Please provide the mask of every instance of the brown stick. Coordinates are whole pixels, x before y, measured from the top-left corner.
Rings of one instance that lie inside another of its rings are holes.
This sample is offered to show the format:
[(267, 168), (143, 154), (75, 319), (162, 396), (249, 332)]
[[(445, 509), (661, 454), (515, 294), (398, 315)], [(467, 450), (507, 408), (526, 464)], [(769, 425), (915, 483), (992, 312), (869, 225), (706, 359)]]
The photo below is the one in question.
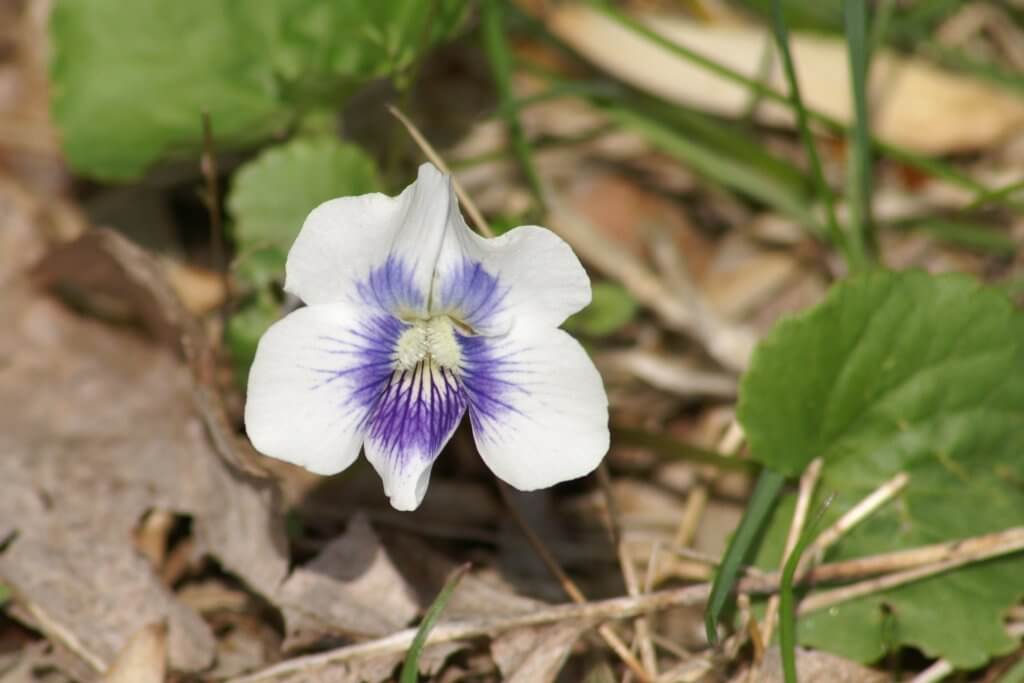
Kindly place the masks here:
[(971, 563), (1024, 550), (1024, 527), (1018, 527), (1002, 532), (948, 544), (947, 558), (903, 571), (887, 574), (836, 589), (819, 592), (809, 596), (801, 602), (797, 612), (801, 615), (869, 594), (922, 579)]
[[(634, 597), (640, 594), (640, 588), (634, 564), (626, 549), (623, 539), (620, 522), (620, 517), (614, 495), (611, 478), (606, 465), (602, 462), (598, 467), (596, 474), (606, 502), (610, 535), (616, 550), (616, 554), (628, 594)], [(649, 679), (653, 680), (658, 678), (657, 663), (648, 622), (642, 615), (635, 622), (636, 638), (639, 643), (642, 663), (644, 669)]]
[[(425, 645), (430, 645), (489, 636), (519, 628), (543, 625), (568, 620), (605, 621), (611, 619), (625, 619), (671, 607), (700, 605), (705, 602), (710, 592), (708, 583), (695, 586), (674, 589), (632, 597), (623, 597), (590, 603), (558, 605), (513, 617), (458, 621), (438, 624), (428, 637)], [(252, 683), (302, 671), (309, 671), (334, 663), (404, 652), (408, 650), (418, 630), (410, 628), (382, 638), (311, 655), (293, 658), (248, 675), (231, 679), (231, 683)]]
[[(558, 605), (511, 617), (458, 621), (439, 624), (428, 637), (426, 645), (490, 636), (518, 628), (542, 625), (572, 619), (598, 622), (615, 619), (625, 619), (673, 607), (701, 605), (705, 603), (710, 593), (710, 584), (704, 584), (589, 603)], [(370, 657), (401, 653), (407, 650), (416, 634), (416, 629), (407, 629), (383, 638), (288, 660), (243, 677), (232, 679), (232, 683), (253, 683), (292, 673), (320, 668), (329, 664)], [(1024, 550), (1024, 526), (1001, 532), (887, 555), (889, 557), (914, 553), (921, 557), (929, 557), (939, 548), (945, 548), (951, 558), (958, 558), (958, 565)], [(778, 576), (742, 579), (737, 588), (742, 592), (767, 592), (778, 588)], [(921, 573), (916, 578), (953, 568), (952, 562), (939, 562), (920, 568), (932, 570), (927, 574)], [(904, 582), (912, 580), (904, 575)]]
[[(451, 173), (445, 162), (418, 128), (396, 107), (388, 105), (389, 112), (402, 123), (428, 160), (436, 166), (443, 172), (451, 177)], [(479, 232), (486, 237), (491, 237), (495, 236), (482, 214), (456, 178), (452, 175), (452, 185), (462, 205)]]

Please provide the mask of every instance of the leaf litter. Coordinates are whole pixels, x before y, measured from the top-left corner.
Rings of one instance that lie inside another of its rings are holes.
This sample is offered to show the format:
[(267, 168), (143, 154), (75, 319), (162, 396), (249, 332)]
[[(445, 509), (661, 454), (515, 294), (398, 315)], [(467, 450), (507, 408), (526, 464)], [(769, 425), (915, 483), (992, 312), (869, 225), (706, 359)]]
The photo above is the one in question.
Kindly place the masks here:
[[(47, 133), (15, 144), (16, 162), (0, 115), (0, 153), (19, 180), (0, 173), (0, 310), (8, 324), (0, 340), (0, 583), (13, 591), (0, 620), (0, 681), (161, 680), (164, 665), (173, 681), (192, 670), (199, 679), (232, 679), (310, 655), (384, 643), (394, 634), (407, 634), (456, 563), (476, 561), (445, 611), (439, 643), (427, 647), (420, 671), (437, 680), (605, 680), (620, 664), (588, 631), (604, 619), (639, 613), (623, 602), (608, 607), (600, 600), (626, 593), (613, 549), (603, 536), (603, 498), (584, 484), (537, 497), (527, 518), (594, 602), (542, 620), (562, 594), (481, 478), (467, 445), (456, 443), (415, 523), (380, 508), (380, 496), (360, 484), (361, 472), (322, 482), (260, 459), (237, 434), (237, 414), (206, 333), (175, 301), (193, 285), (175, 267), (192, 265), (156, 257), (109, 233), (85, 230), (77, 209), (48, 195), (69, 179), (54, 151), (42, 96), (29, 110)], [(668, 437), (669, 446), (616, 444), (610, 458), (627, 554), (653, 590), (707, 580), (749, 492), (749, 474), (679, 460), (678, 443), (724, 453), (733, 386), (752, 343), (783, 314), (818, 302), (837, 269), (787, 217), (736, 200), (632, 132), (619, 128), (587, 138), (586, 129), (609, 125), (605, 112), (580, 100), (554, 100), (522, 111), (532, 141), (579, 135), (579, 142), (537, 148), (538, 171), (569, 215), (588, 219), (576, 234), (588, 267), (640, 305), (586, 340), (615, 361), (604, 366), (619, 425)], [(748, 662), (749, 644), (739, 629), (718, 663), (709, 658), (700, 623), (700, 599), (640, 597), (650, 606), (688, 605), (650, 615), (663, 680), (724, 680), (731, 663), (739, 678), (778, 680), (778, 649)], [(960, 166), (992, 186), (1014, 178), (1019, 148), (985, 149), (1018, 115), (1019, 103), (969, 85), (986, 96), (998, 126), (973, 128), (951, 121), (928, 140), (925, 129), (893, 128), (897, 140), (914, 147), (975, 150)], [(885, 231), (881, 236), (892, 265), (964, 270), (1001, 280), (1014, 272), (1005, 261), (951, 247), (926, 234)], [(879, 215), (915, 216), (964, 206), (964, 196), (884, 163)], [(464, 183), (491, 215), (522, 213), (531, 201), (512, 164), (499, 159), (458, 169)], [(341, 657), (275, 678), (290, 681), (380, 681), (393, 678), (404, 651), (397, 645), (367, 657)], [(880, 671), (822, 652), (796, 651), (801, 680), (868, 680)], [(504, 145), (504, 131), (492, 121), (479, 124), (464, 140), (483, 155)], [(685, 101), (713, 109), (716, 91), (673, 77)], [(778, 131), (758, 130), (758, 140), (792, 157), (792, 145)], [(190, 300), (194, 311), (214, 312), (226, 293), (221, 289)], [(712, 393), (691, 381), (701, 371), (725, 383)], [(749, 344), (715, 346), (716, 335), (738, 332)], [(522, 97), (538, 93), (533, 76), (516, 83)], [(875, 546), (863, 542), (834, 556), (861, 556)], [(667, 545), (680, 537), (693, 542), (678, 555)], [(647, 83), (628, 70), (621, 78), (643, 87)], [(661, 78), (670, 71), (646, 68), (645, 78)], [(456, 160), (470, 145), (459, 145), (445, 155)], [(536, 57), (539, 47), (525, 44), (521, 57)], [(284, 529), (285, 511), (303, 527)], [(634, 635), (627, 620), (616, 626), (625, 637)], [(837, 175), (842, 156), (825, 158)], [(681, 281), (693, 296), (677, 296)]]

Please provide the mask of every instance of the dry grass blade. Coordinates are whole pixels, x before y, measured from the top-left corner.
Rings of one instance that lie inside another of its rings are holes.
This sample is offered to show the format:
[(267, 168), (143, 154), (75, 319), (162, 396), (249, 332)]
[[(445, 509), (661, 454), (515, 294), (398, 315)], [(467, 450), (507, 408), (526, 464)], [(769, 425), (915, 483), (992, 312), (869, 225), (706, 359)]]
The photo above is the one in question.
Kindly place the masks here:
[(899, 493), (909, 483), (909, 476), (905, 473), (900, 473), (883, 484), (844, 514), (832, 525), (819, 535), (808, 548), (797, 571), (797, 577), (801, 576), (808, 566), (820, 562), (826, 550), (833, 545), (847, 532), (866, 518)]
[[(448, 166), (422, 133), (400, 110), (393, 106), (388, 106), (389, 112), (401, 122), (428, 160), (444, 173), (451, 175)], [(462, 205), (479, 232), (486, 237), (494, 237), (494, 233), (475, 204), (462, 187), (458, 180), (452, 176), (452, 183)]]
[(972, 545), (970, 552), (954, 552), (949, 558), (907, 570), (888, 574), (832, 590), (823, 591), (810, 595), (800, 603), (798, 613), (802, 615), (860, 597), (932, 576), (972, 563), (1017, 552), (1024, 550), (1024, 528), (1016, 528), (987, 538), (987, 542), (978, 547)]
[[(619, 511), (615, 499), (611, 478), (605, 462), (597, 468), (597, 476), (607, 507), (609, 526), (619, 565), (628, 594), (634, 597), (640, 594), (640, 587), (634, 564), (623, 542)], [(658, 676), (656, 655), (651, 638), (650, 624), (643, 616), (636, 620), (636, 637), (639, 644), (643, 667), (648, 677), (655, 680)]]

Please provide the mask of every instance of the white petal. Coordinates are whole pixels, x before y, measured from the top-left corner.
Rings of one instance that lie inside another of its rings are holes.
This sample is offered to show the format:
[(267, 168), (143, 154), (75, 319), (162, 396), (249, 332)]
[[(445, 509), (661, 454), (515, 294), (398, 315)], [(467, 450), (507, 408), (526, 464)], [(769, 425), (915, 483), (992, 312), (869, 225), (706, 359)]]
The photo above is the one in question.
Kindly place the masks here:
[(520, 490), (534, 490), (586, 475), (597, 467), (609, 448), (608, 404), (601, 377), (589, 357), (579, 343), (561, 329), (516, 326), (507, 336), (500, 338), (473, 337), (463, 340), (463, 382), (469, 403), (469, 412), (477, 447), (483, 460), (497, 476)]
[(384, 382), (390, 374), (390, 356), (395, 337), (404, 325), (398, 321), (349, 304), (329, 304), (299, 309), (273, 325), (260, 340), (249, 377), (245, 416), (246, 430), (255, 448), (266, 455), (297, 464), (319, 474), (332, 474), (347, 468), (357, 456), (364, 437), (364, 420)]
[(393, 507), (400, 510), (414, 510), (419, 506), (426, 492), (433, 463), (461, 420), (466, 408), (465, 397), (453, 372), (424, 361), (412, 370), (394, 373), (367, 418), (366, 456), (378, 473)]
[(435, 308), (449, 310), (476, 329), (491, 334), (504, 333), (515, 323), (526, 320), (541, 327), (555, 327), (588, 304), (591, 298), (590, 281), (583, 267), (569, 245), (551, 231), (537, 226), (518, 227), (497, 238), (486, 239), (472, 232), (458, 212), (457, 203), (453, 202), (449, 230), (438, 261), (438, 274), (433, 297)]
[[(394, 305), (424, 312), (439, 252), (447, 230), (452, 196), (449, 177), (441, 174), (433, 165), (425, 164), (420, 167), (417, 179), (396, 198), (377, 193), (334, 199), (321, 204), (310, 213), (288, 255), (285, 288), (308, 304), (358, 301), (378, 304), (394, 311)], [(385, 277), (377, 277), (385, 291), (373, 291), (375, 301), (367, 301), (368, 284), (372, 274), (387, 264), (391, 266)]]
[(426, 458), (415, 458), (405, 462), (390, 457), (380, 449), (380, 445), (368, 441), (365, 446), (365, 454), (382, 480), (385, 493), (394, 509), (401, 511), (412, 511), (417, 509), (425, 496), (429, 483), (429, 479), (434, 460)]

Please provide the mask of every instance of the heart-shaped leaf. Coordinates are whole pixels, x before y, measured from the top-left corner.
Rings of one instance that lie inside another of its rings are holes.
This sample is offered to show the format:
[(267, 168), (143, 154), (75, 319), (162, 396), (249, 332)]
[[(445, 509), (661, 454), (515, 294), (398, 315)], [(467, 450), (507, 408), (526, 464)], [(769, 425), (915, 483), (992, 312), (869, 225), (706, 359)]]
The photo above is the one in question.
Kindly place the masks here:
[[(818, 498), (837, 494), (824, 522), (833, 520), (897, 472), (908, 472), (911, 481), (902, 495), (843, 538), (828, 559), (845, 559), (974, 535), (1024, 524), (1024, 315), (1002, 294), (959, 275), (877, 272), (854, 277), (836, 286), (819, 306), (779, 325), (759, 346), (742, 384), (738, 416), (746, 432), (753, 457), (772, 468), (795, 476), (816, 456), (825, 458)], [(864, 598), (803, 618), (798, 625), (800, 642), (865, 661), (875, 660), (894, 644), (913, 645), (932, 656), (943, 656), (959, 667), (974, 667), (1016, 646), (1003, 629), (1003, 612), (1024, 594), (1024, 559), (1018, 556), (976, 565)], [(780, 505), (758, 561), (777, 567), (792, 505)]]

